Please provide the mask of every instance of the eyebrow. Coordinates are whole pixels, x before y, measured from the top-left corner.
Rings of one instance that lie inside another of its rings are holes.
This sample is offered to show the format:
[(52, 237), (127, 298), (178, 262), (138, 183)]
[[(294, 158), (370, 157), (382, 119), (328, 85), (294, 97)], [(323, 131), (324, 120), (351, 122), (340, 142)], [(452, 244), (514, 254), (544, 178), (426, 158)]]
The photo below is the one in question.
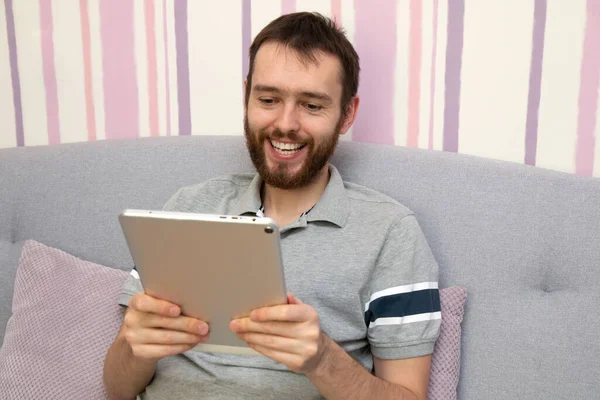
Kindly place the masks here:
[[(324, 93), (320, 92), (308, 91), (303, 91), (298, 94), (303, 97), (311, 98), (328, 102), (332, 103), (333, 99), (328, 95)], [(282, 94), (283, 91), (276, 87), (260, 84), (256, 84), (258, 85), (254, 85), (253, 90), (258, 92), (262, 92)]]

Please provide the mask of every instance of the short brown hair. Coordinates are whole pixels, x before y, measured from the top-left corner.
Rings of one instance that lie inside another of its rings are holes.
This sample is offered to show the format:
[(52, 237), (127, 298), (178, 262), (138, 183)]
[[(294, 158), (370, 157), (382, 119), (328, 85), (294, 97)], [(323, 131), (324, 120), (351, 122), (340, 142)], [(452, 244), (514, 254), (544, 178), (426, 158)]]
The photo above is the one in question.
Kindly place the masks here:
[(283, 15), (269, 23), (255, 38), (249, 50), (249, 69), (247, 77), (247, 88), (245, 98), (246, 105), (248, 104), (251, 88), (255, 57), (260, 47), (267, 41), (273, 41), (284, 45), (296, 51), (299, 55), (302, 61), (316, 63), (315, 51), (321, 51), (338, 57), (342, 66), (341, 81), (343, 90), (341, 102), (343, 115), (346, 112), (346, 107), (353, 97), (357, 95), (360, 68), (358, 55), (352, 45), (346, 37), (344, 31), (340, 28), (330, 19), (318, 13), (303, 12)]

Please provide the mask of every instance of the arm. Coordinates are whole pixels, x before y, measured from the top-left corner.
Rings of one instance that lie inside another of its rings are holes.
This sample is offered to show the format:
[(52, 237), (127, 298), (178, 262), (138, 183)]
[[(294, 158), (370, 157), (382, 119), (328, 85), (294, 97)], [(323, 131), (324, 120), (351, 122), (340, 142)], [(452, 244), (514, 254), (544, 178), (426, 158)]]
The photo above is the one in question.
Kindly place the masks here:
[(292, 371), (305, 374), (322, 394), (329, 399), (364, 399), (368, 398), (387, 399), (426, 399), (429, 379), (430, 356), (399, 360), (382, 360), (375, 358), (376, 376), (371, 375), (365, 368), (354, 360), (339, 346), (321, 331), (317, 311), (313, 308), (288, 294), (288, 305), (269, 307), (253, 311), (250, 317), (232, 321), (231, 329), (254, 349), (267, 357), (284, 364)]
[(325, 398), (330, 399), (369, 399), (426, 400), (427, 394), (431, 356), (427, 356), (400, 360), (382, 360), (374, 357), (376, 376), (371, 375), (367, 370), (348, 355), (345, 351), (329, 338), (327, 338), (327, 349), (318, 368), (306, 375)]
[(115, 340), (109, 349), (105, 361), (103, 375), (105, 387), (110, 399), (120, 400), (133, 399), (148, 385), (154, 374), (158, 360), (167, 356), (181, 353), (189, 350), (199, 343), (207, 341), (209, 336), (207, 324), (196, 319), (180, 315), (181, 309), (177, 306), (168, 302), (154, 298), (143, 293), (138, 293), (132, 297), (121, 328)]
[(124, 400), (135, 399), (137, 394), (141, 393), (151, 380), (155, 371), (157, 361), (137, 358), (133, 353), (131, 347), (125, 337), (124, 330), (124, 326), (122, 326), (115, 340), (108, 350), (104, 365), (103, 376), (105, 388), (111, 400)]

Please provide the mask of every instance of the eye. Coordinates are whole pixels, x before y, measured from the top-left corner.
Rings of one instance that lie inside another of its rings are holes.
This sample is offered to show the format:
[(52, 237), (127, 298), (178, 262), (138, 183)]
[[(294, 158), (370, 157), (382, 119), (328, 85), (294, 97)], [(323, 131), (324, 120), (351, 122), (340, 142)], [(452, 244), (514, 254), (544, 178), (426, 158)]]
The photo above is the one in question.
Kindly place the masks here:
[(308, 103), (307, 102), (306, 107), (309, 111), (319, 111), (323, 108), (322, 106), (310, 103)]
[(271, 98), (259, 98), (259, 100), (262, 104), (267, 105), (271, 105), (275, 104), (275, 100)]

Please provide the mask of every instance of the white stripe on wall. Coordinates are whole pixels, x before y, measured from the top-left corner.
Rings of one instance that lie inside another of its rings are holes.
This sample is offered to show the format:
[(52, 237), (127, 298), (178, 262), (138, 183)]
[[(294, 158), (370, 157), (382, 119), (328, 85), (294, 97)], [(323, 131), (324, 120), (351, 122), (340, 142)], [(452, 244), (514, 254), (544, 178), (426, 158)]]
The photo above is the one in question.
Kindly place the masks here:
[(59, 118), (61, 143), (87, 141), (87, 114), (86, 107), (83, 59), (82, 36), (80, 18), (79, 0), (52, 1), (54, 52), (55, 66), (59, 107)]
[(164, 35), (163, 12), (162, 1), (154, 2), (155, 14), (155, 30), (153, 40), (155, 40), (156, 45), (157, 69), (157, 83), (158, 111), (159, 135), (165, 137), (167, 133), (166, 114), (166, 81), (165, 54)]
[(422, 46), (420, 80), (420, 110), (419, 133), (418, 148), (428, 148), (429, 138), (429, 129), (430, 107), (432, 99), (430, 98), (431, 78), (432, 51), (433, 41), (433, 23), (432, 19), (433, 11), (433, 1), (422, 2), (422, 20), (421, 24), (422, 28), (421, 32), (422, 42)]
[(0, 20), (3, 21), (3, 26), (0, 30), (0, 88), (3, 90), (0, 90), (0, 148), (8, 148), (17, 146), (16, 133), (15, 111), (14, 106), (11, 74), (9, 52), (7, 30), (5, 26), (6, 17), (4, 5), (0, 6)]
[(296, 0), (296, 11), (300, 11), (317, 12), (327, 17), (331, 17), (331, 2), (322, 0)]
[(251, 13), (251, 29), (252, 39), (270, 22), (281, 15), (281, 1), (275, 0), (277, 1), (256, 1), (252, 2)]
[(547, 10), (546, 30), (541, 88), (536, 165), (542, 167), (557, 169), (567, 172), (575, 172), (575, 160), (581, 61), (583, 52), (583, 46), (586, 15), (586, 6), (584, 1), (561, 2), (549, 1)]
[(410, 1), (397, 2), (396, 44), (395, 77), (394, 85), (395, 89), (394, 106), (394, 144), (400, 146), (406, 146), (407, 140), (408, 100), (409, 64), (410, 45), (409, 41), (410, 23)]
[(377, 326), (392, 325), (400, 325), (418, 322), (421, 322), (434, 320), (438, 320), (442, 318), (441, 312), (435, 312), (433, 313), (426, 313), (420, 314), (401, 317), (397, 317), (379, 318), (374, 321), (370, 323), (368, 328), (372, 328)]
[(461, 78), (462, 82), (461, 91), (459, 151), (463, 153), (523, 163), (525, 147), (525, 132), (528, 98), (529, 78), (531, 59), (534, 6), (534, 0), (507, 0), (500, 2), (468, 1), (465, 7), (464, 30), (464, 41)]
[(20, 84), (22, 104), (24, 133), (24, 142), (26, 146), (37, 145), (48, 145), (48, 139), (45, 88), (42, 59), (41, 44), (40, 17), (40, 10), (38, 1), (23, 2), (19, 1), (13, 1), (16, 40), (18, 56), (18, 65), (20, 76)]
[[(343, 28), (350, 43), (354, 44), (355, 40), (355, 17), (354, 0), (341, 0), (341, 23)], [(342, 140), (351, 141), (353, 134), (353, 125), (347, 133), (342, 136)], [(359, 106), (359, 113), (360, 111), (360, 104)]]
[(96, 136), (97, 140), (104, 140), (106, 137), (104, 100), (103, 77), (103, 56), (100, 26), (100, 13), (99, 9), (100, 5), (100, 1), (88, 0), (88, 6), (90, 30), (90, 51), (92, 75), (93, 96), (96, 127)]
[(169, 60), (169, 78), (170, 100), (170, 110), (171, 132), (172, 135), (179, 135), (179, 124), (178, 93), (177, 64), (176, 41), (175, 31), (174, 10), (174, 2), (169, 0), (166, 1), (167, 23), (167, 48)]
[[(227, 15), (234, 20), (242, 20), (242, 2), (188, 2), (189, 61), (191, 117), (193, 134), (205, 134), (220, 135), (241, 134), (243, 130), (243, 84), (240, 73), (242, 69), (242, 28), (241, 24), (223, 24), (221, 18), (215, 18), (214, 15)], [(227, 118), (223, 118), (223, 113), (218, 110), (226, 110)]]
[[(438, 15), (436, 60), (434, 106), (433, 150), (443, 150), (443, 145), (444, 119), (445, 97), (445, 71), (447, 39), (447, 31), (448, 5), (446, 1), (439, 0), (438, 5)], [(426, 134), (429, 135), (429, 127)]]
[(133, 23), (135, 58), (137, 83), (138, 93), (138, 105), (139, 137), (146, 137), (150, 136), (149, 110), (148, 64), (148, 60), (146, 42), (145, 19), (145, 2), (141, 1), (134, 1), (134, 19)]

